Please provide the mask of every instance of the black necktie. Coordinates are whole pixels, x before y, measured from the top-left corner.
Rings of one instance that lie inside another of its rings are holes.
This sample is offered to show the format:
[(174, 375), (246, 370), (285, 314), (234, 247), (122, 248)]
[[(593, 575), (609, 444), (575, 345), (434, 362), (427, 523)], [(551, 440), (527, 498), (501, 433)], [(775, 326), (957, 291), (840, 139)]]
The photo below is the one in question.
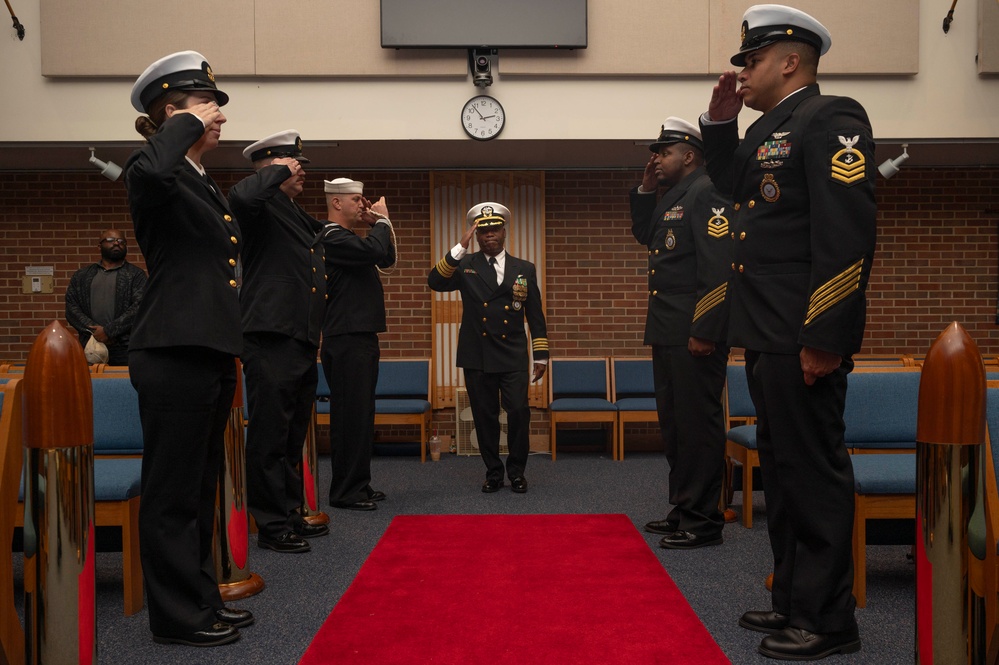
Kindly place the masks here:
[(496, 257), (491, 257), (488, 259), (489, 273), (491, 278), (491, 282), (494, 286), (498, 284), (498, 277), (496, 271), (496, 267), (497, 261)]

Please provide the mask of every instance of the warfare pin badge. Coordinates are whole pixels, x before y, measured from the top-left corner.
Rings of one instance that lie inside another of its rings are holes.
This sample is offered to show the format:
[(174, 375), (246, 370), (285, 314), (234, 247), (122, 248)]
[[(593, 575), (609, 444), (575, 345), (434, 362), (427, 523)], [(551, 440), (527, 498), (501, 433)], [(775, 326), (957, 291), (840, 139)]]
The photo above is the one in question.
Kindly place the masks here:
[(667, 233), (664, 244), (667, 250), (674, 250), (676, 247), (676, 238), (674, 234), (672, 229), (670, 228)]
[(777, 201), (780, 197), (780, 188), (775, 179), (772, 173), (766, 173), (761, 183), (760, 188), (761, 194), (765, 201), (772, 203)]

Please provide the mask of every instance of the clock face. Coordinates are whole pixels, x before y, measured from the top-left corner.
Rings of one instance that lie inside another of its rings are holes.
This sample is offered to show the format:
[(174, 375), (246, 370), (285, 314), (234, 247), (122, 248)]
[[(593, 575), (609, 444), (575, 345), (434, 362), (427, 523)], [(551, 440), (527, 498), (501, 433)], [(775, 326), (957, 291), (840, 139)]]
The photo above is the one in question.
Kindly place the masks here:
[(461, 119), (463, 130), (472, 138), (478, 140), (487, 140), (495, 138), (503, 129), (505, 121), (505, 113), (499, 102), (490, 96), (482, 95), (472, 98), (466, 102), (462, 110)]

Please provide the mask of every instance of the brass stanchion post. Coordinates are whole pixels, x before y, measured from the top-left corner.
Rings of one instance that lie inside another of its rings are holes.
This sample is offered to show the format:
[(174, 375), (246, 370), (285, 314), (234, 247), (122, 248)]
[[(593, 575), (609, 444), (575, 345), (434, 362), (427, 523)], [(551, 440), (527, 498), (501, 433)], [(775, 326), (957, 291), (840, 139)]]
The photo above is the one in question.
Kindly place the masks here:
[(979, 447), (985, 441), (985, 371), (977, 346), (963, 328), (955, 321), (932, 344), (925, 359), (920, 380), (917, 427), (916, 566), (916, 662), (943, 665), (969, 662), (969, 626), (966, 613), (968, 586), (967, 548), (967, 527), (978, 480)]
[(316, 438), (316, 413), (314, 405), (303, 447), (301, 468), (302, 484), (302, 499), (301, 514), (306, 522), (312, 524), (327, 524), (330, 520), (329, 516), (319, 508), (318, 480), (318, 460)]
[(215, 530), (215, 558), (217, 579), (221, 596), (225, 602), (251, 596), (263, 590), (265, 584), (262, 578), (248, 569), (249, 519), (247, 504), (245, 461), (245, 438), (242, 409), (243, 405), (242, 376), (241, 362), (237, 359), (236, 391), (225, 435), (225, 458), (219, 481)]
[(76, 335), (54, 320), (38, 336), (30, 349), (24, 379), (24, 444), (27, 450), (25, 492), (24, 547), (25, 631), (25, 663), (95, 663), (97, 654), (95, 616), (93, 429), (92, 387), (87, 362)]

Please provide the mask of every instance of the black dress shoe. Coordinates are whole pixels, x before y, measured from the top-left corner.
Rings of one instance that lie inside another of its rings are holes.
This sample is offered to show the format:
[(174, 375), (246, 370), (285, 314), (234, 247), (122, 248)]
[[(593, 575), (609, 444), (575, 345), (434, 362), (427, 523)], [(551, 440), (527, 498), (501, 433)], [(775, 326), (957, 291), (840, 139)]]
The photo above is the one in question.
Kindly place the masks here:
[(789, 618), (787, 615), (781, 614), (774, 611), (747, 611), (739, 619), (738, 624), (742, 627), (754, 631), (771, 634), (779, 633), (788, 626)]
[(158, 643), (165, 644), (179, 644), (200, 647), (209, 647), (218, 646), (233, 642), (239, 638), (239, 633), (238, 629), (227, 623), (220, 622), (213, 624), (210, 628), (181, 635), (167, 636), (154, 635), (153, 640)]
[(250, 611), (232, 608), (224, 607), (216, 612), (216, 617), (219, 622), (225, 623), (237, 628), (242, 628), (250, 625), (254, 623), (254, 617)]
[(823, 634), (816, 634), (800, 628), (788, 627), (781, 632), (765, 637), (758, 648), (759, 653), (767, 657), (784, 660), (818, 660), (834, 654), (847, 654), (857, 652), (862, 648), (858, 629), (855, 627), (849, 630)]
[(327, 524), (313, 524), (306, 522), (296, 523), (294, 529), (295, 533), (302, 538), (310, 538), (324, 536), (331, 532)]
[(677, 530), (678, 524), (667, 519), (652, 521), (646, 524), (644, 528), (647, 532), (664, 535), (668, 535), (673, 533)]
[(331, 505), (336, 508), (359, 511), (372, 511), (377, 509), (377, 505), (373, 501), (367, 500), (362, 500), (350, 503), (332, 503)]
[(513, 492), (518, 493), (526, 493), (528, 489), (527, 484), (526, 478), (522, 476), (519, 476), (511, 479), (511, 488)]
[(368, 501), (376, 502), (386, 500), (386, 495), (384, 492), (368, 488)]
[(709, 536), (699, 536), (683, 530), (678, 530), (665, 536), (660, 541), (660, 546), (667, 549), (694, 549), (702, 547), (718, 545), (722, 544), (723, 540), (721, 534)]
[(504, 482), (501, 480), (493, 480), (487, 479), (482, 487), (482, 492), (487, 493), (493, 493), (497, 491), (504, 486)]
[(288, 532), (276, 537), (271, 538), (258, 533), (258, 547), (272, 550), (281, 553), (302, 553), (309, 552), (311, 548), (310, 544), (297, 534), (293, 532)]

